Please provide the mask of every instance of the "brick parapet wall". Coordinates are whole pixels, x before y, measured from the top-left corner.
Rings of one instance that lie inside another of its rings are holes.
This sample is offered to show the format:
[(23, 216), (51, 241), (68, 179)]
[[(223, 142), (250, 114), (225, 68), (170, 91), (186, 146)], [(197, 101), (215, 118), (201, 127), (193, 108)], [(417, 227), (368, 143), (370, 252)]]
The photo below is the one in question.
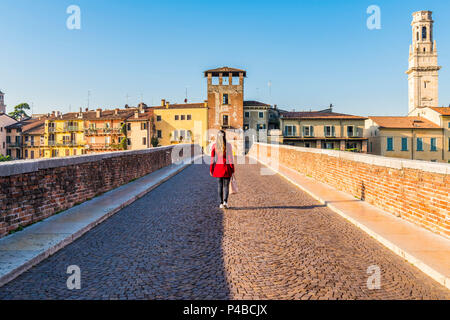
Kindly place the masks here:
[[(30, 161), (16, 161), (0, 164), (0, 237), (6, 236), (9, 232), (39, 221), (104, 193), (173, 163), (172, 154), (173, 146), (134, 151), (126, 151), (61, 158), (46, 159)], [(182, 144), (176, 147), (183, 148)]]
[(369, 155), (365, 155), (339, 151), (271, 145), (258, 143), (253, 145), (249, 153), (253, 157), (266, 161), (265, 157), (271, 157), (272, 149), (277, 147), (279, 164), (297, 171), (312, 178), (365, 201), (379, 208), (450, 239), (450, 165), (446, 164), (412, 160), (406, 160)]

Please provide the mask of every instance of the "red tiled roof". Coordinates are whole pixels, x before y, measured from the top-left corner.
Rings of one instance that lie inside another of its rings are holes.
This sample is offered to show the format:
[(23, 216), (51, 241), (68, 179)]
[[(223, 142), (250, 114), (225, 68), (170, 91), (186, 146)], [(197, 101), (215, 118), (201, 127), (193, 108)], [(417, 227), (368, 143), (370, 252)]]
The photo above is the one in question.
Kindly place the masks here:
[(420, 117), (368, 117), (378, 125), (383, 128), (402, 129), (412, 129), (416, 128), (421, 129), (441, 129), (438, 125), (424, 118)]
[(326, 112), (312, 111), (310, 112), (284, 112), (281, 114), (283, 118), (288, 119), (343, 119), (362, 120), (366, 120), (367, 118), (365, 117), (343, 114), (332, 112)]
[(221, 73), (223, 74), (227, 74), (232, 73), (234, 77), (235, 76), (239, 76), (239, 73), (243, 73), (243, 76), (246, 77), (246, 71), (244, 70), (233, 68), (226, 67), (222, 67), (220, 68), (212, 69), (204, 71), (205, 77), (209, 76), (208, 75), (208, 73), (212, 73), (212, 76), (217, 76)]
[(61, 117), (57, 117), (57, 119), (68, 120), (92, 120), (90, 121), (97, 120), (124, 120), (134, 114), (136, 108), (131, 108), (129, 109), (118, 109), (116, 115), (116, 110), (102, 110), (100, 117), (97, 117), (97, 111), (93, 110), (82, 112), (83, 117), (79, 117), (79, 112), (75, 112), (63, 114)]
[(450, 107), (432, 107), (431, 109), (441, 114), (442, 115), (450, 116)]
[(22, 133), (27, 134), (44, 134), (45, 132), (45, 119), (41, 119), (26, 125), (23, 128)]
[(248, 106), (256, 106), (267, 107), (271, 107), (269, 106), (271, 105), (267, 104), (257, 101), (244, 101), (243, 105), (245, 106), (243, 107)]
[[(203, 103), (190, 103), (186, 104), (169, 104), (169, 109), (181, 109), (198, 108), (206, 108), (205, 104)], [(148, 107), (151, 109), (166, 109), (166, 106), (155, 106), (153, 107)]]
[(153, 117), (154, 113), (154, 110), (150, 109), (145, 109), (145, 112), (143, 113), (139, 112), (138, 114), (138, 118), (136, 118), (136, 113), (134, 113), (129, 117), (128, 117), (127, 121), (136, 121), (149, 120)]

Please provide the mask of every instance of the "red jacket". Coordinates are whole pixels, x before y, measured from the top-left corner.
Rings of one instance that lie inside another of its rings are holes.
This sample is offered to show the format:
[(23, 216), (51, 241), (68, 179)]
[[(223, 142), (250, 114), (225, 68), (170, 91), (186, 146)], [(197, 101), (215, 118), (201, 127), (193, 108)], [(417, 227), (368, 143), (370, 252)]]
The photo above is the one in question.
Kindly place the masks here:
[(216, 152), (216, 144), (213, 145), (211, 153), (211, 157), (210, 172), (213, 177), (218, 178), (231, 178), (231, 177), (235, 171), (234, 165), (233, 158), (232, 146), (227, 143), (226, 155), (221, 155)]

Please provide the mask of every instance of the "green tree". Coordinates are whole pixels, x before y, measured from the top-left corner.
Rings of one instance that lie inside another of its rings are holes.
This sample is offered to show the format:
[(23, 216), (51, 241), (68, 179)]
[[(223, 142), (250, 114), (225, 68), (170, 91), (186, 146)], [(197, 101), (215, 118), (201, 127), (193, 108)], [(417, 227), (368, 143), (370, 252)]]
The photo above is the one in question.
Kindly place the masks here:
[(154, 147), (158, 147), (159, 143), (159, 139), (155, 136), (151, 138), (151, 145)]
[(25, 111), (26, 110), (30, 110), (30, 106), (26, 103), (22, 103), (20, 104), (15, 106), (13, 112), (9, 113), (10, 116), (16, 120), (18, 120), (23, 117), (28, 117), (28, 116)]
[(12, 161), (10, 160), (12, 160), (10, 156), (9, 155), (7, 156), (0, 155), (0, 162)]

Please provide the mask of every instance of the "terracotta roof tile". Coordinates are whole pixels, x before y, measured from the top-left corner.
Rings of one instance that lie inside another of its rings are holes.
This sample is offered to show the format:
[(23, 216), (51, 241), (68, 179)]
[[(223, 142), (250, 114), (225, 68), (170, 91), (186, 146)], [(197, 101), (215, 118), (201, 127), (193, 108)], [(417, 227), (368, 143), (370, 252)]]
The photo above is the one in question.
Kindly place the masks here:
[(450, 107), (432, 107), (431, 109), (441, 114), (442, 115), (446, 115), (450, 116)]
[(282, 112), (281, 116), (285, 119), (318, 119), (348, 119), (361, 120), (365, 120), (368, 118), (364, 117), (351, 115), (332, 112), (331, 112), (309, 111), (311, 112)]
[(270, 107), (270, 106), (271, 105), (267, 104), (257, 101), (244, 101), (243, 105), (245, 106), (243, 107), (247, 106), (255, 106)]
[(234, 77), (235, 76), (239, 76), (239, 73), (243, 73), (243, 76), (246, 77), (246, 71), (244, 70), (233, 68), (226, 67), (222, 67), (220, 68), (212, 69), (204, 71), (205, 78), (206, 77), (208, 76), (208, 73), (212, 73), (213, 76), (217, 76), (221, 73), (225, 74), (232, 73)]
[[(207, 108), (204, 103), (189, 103), (187, 104), (169, 104), (169, 109), (181, 109), (198, 108)], [(155, 109), (157, 110), (162, 109), (166, 109), (166, 106), (156, 106), (152, 107), (148, 107), (151, 109)]]
[(414, 128), (423, 129), (439, 129), (440, 127), (436, 124), (424, 118), (420, 117), (368, 117), (378, 125), (383, 128), (414, 129)]

